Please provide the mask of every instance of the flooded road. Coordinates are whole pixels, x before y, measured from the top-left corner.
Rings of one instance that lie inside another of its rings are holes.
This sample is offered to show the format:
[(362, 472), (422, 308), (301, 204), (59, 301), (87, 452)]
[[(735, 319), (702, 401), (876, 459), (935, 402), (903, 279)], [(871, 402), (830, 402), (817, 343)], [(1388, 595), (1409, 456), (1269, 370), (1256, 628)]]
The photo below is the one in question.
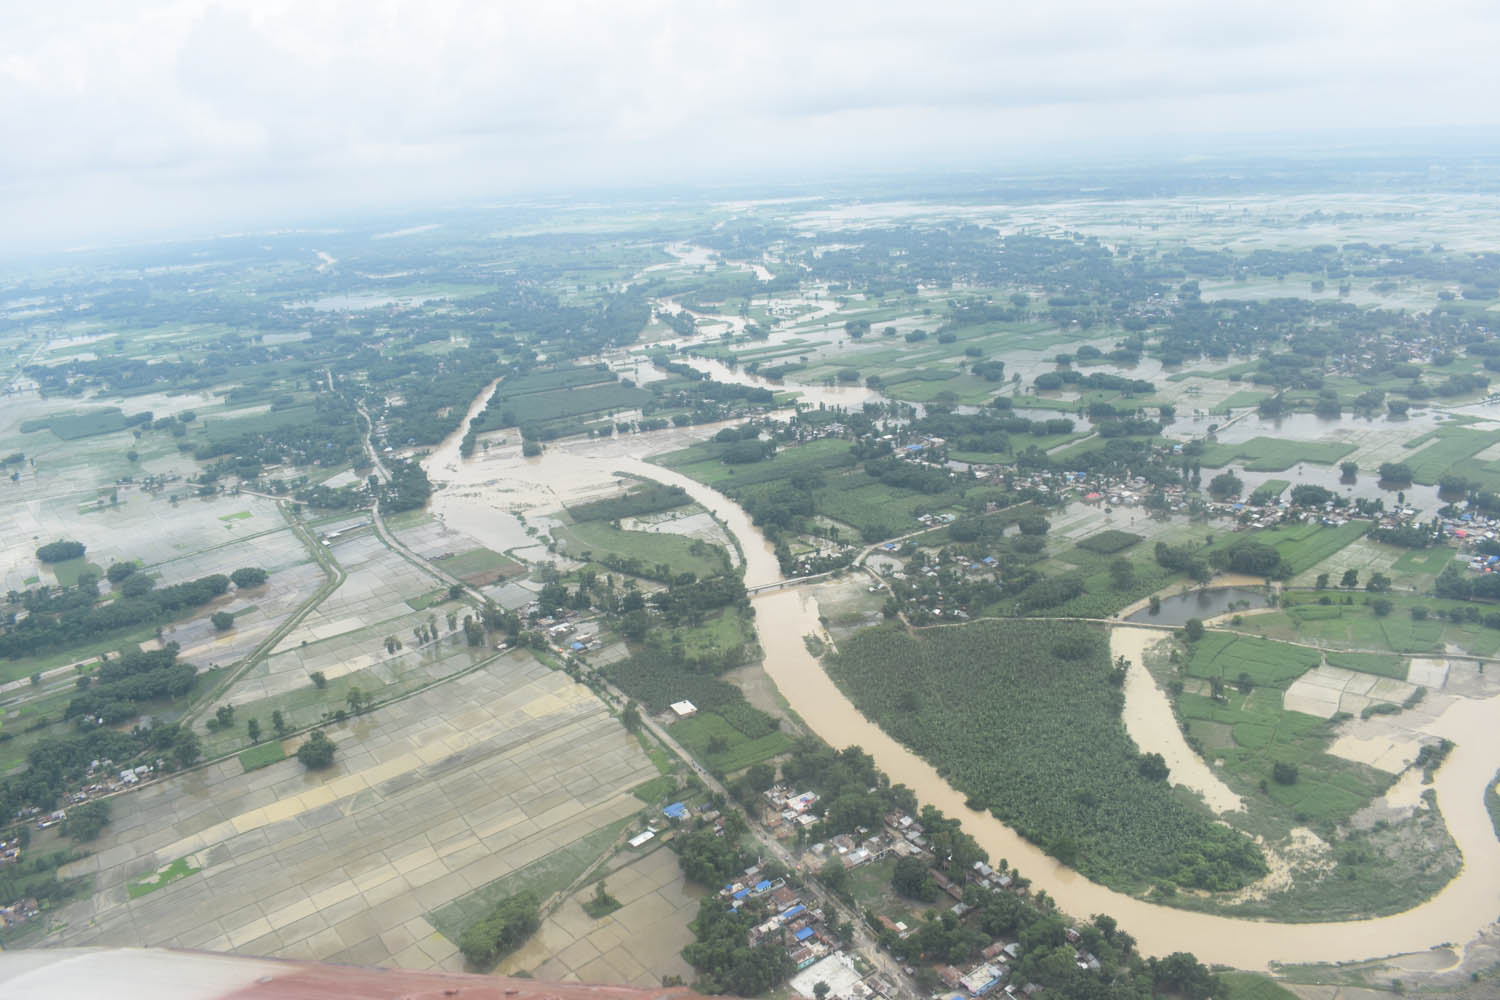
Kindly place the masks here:
[[(1006, 858), (1068, 912), (1082, 918), (1105, 912), (1121, 922), (1149, 955), (1189, 950), (1205, 961), (1259, 969), (1270, 963), (1356, 960), (1469, 941), (1500, 912), (1500, 848), (1484, 806), (1483, 793), (1500, 760), (1491, 736), (1500, 726), (1500, 696), (1482, 700), (1459, 699), (1428, 729), (1457, 743), (1435, 778), (1437, 799), (1466, 863), (1459, 876), (1428, 902), (1402, 913), (1377, 919), (1316, 924), (1283, 924), (1205, 915), (1146, 902), (1093, 883), (1055, 861), (989, 814), (974, 812), (934, 768), (865, 719), (806, 649), (804, 635), (822, 635), (814, 586), (761, 594), (753, 601), (758, 638), (765, 652), (764, 669), (805, 724), (833, 746), (860, 745), (892, 779), (915, 789), (920, 800), (959, 818), (994, 859)], [(488, 543), (502, 516), (516, 522), (510, 511), (545, 512), (567, 497), (597, 495), (616, 488), (618, 473), (644, 476), (683, 488), (724, 523), (745, 552), (747, 587), (782, 579), (770, 545), (739, 506), (715, 490), (646, 461), (648, 457), (714, 434), (716, 425), (705, 426), (601, 440), (574, 440), (551, 444), (541, 457), (522, 458), (517, 441), (462, 462), (448, 460), (445, 443), (426, 463), (430, 477), (447, 485), (435, 494), (432, 509), (449, 522)], [(1167, 757), (1175, 779), (1203, 793), (1215, 808), (1229, 808), (1232, 795), (1194, 754), (1170, 740), (1176, 730), (1165, 696), (1146, 675), (1139, 658), (1152, 630), (1117, 626), (1111, 649), (1134, 663), (1127, 686), (1126, 724), (1141, 745)]]

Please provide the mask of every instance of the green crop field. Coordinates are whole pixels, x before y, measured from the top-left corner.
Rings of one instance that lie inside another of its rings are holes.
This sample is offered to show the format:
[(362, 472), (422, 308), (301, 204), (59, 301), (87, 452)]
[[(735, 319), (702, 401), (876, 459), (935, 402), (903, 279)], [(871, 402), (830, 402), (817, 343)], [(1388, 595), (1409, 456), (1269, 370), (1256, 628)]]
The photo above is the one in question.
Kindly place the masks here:
[[(1393, 593), (1384, 596), (1393, 603), (1390, 615), (1377, 616), (1366, 602), (1368, 595), (1295, 590), (1284, 593), (1282, 610), (1247, 618), (1242, 628), (1277, 638), (1294, 639), (1328, 646), (1411, 654), (1440, 654), (1450, 645), (1476, 656), (1491, 656), (1500, 651), (1500, 631), (1474, 622), (1456, 623), (1438, 619), (1434, 614), (1424, 619), (1414, 619), (1409, 611), (1417, 606), (1446, 611), (1464, 604), (1423, 595)], [(1329, 604), (1317, 603), (1325, 598)]]
[[(1381, 793), (1391, 780), (1390, 776), (1325, 753), (1335, 727), (1329, 720), (1282, 708), (1282, 692), (1292, 681), (1320, 663), (1319, 652), (1274, 641), (1211, 633), (1190, 646), (1186, 675), (1225, 681), (1219, 698), (1185, 692), (1177, 698), (1177, 709), (1188, 723), (1189, 735), (1201, 743), (1206, 756), (1222, 760), (1232, 787), (1240, 794), (1272, 802), (1294, 817), (1342, 820)], [(1343, 666), (1394, 675), (1390, 660), (1350, 659)], [(1293, 764), (1297, 769), (1296, 782), (1287, 785), (1272, 780), (1273, 764)], [(1241, 690), (1240, 678), (1249, 678), (1249, 691)]]
[(1261, 974), (1243, 972), (1220, 972), (1219, 977), (1225, 991), (1223, 995), (1224, 1000), (1299, 1000), (1297, 995)]
[(1454, 551), (1446, 546), (1439, 546), (1426, 550), (1410, 550), (1402, 554), (1393, 565), (1393, 569), (1398, 572), (1437, 576), (1455, 557)]
[(1408, 672), (1408, 661), (1395, 654), (1359, 653), (1355, 652), (1331, 651), (1326, 654), (1328, 665), (1401, 680), (1405, 680)]
[(126, 426), (124, 414), (116, 406), (75, 413), (61, 413), (22, 422), (20, 429), (22, 433), (33, 433), (47, 428), (62, 441), (69, 441), (124, 430)]
[(1142, 536), (1131, 532), (1117, 529), (1106, 529), (1077, 542), (1077, 548), (1096, 554), (1113, 555), (1136, 544), (1142, 540)]
[(1187, 668), (1190, 676), (1234, 682), (1245, 673), (1256, 686), (1285, 687), (1308, 670), (1318, 666), (1321, 658), (1318, 651), (1267, 640), (1210, 631), (1192, 647), (1192, 655)]
[(528, 864), (475, 889), (428, 914), (428, 919), (437, 930), (452, 941), (457, 941), (464, 928), (494, 907), (501, 900), (525, 891), (532, 891), (543, 901), (566, 888), (576, 879), (615, 842), (621, 832), (634, 818), (627, 818), (595, 830)]
[(1242, 835), (1214, 823), (1205, 810), (1183, 803), (1166, 782), (1145, 777), (1139, 768), (1138, 751), (1125, 732), (1120, 716), (1123, 697), (1109, 679), (1112, 668), (1104, 633), (1086, 625), (1050, 622), (984, 622), (925, 631), (915, 638), (892, 626), (858, 633), (828, 660), (829, 672), (866, 714), (937, 767), (955, 786), (1021, 832), (1090, 877), (1118, 887), (1139, 888), (1161, 879), (1224, 890), (1255, 880), (1266, 869), (1257, 849)]
[(1294, 575), (1310, 569), (1362, 536), (1370, 529), (1371, 523), (1367, 521), (1353, 520), (1335, 527), (1312, 522), (1288, 525), (1250, 532), (1236, 532), (1221, 537), (1210, 550), (1226, 548), (1249, 540), (1274, 547)]
[(1439, 430), (1437, 439), (1402, 461), (1411, 469), (1415, 481), (1427, 485), (1435, 484), (1441, 476), (1450, 471), (1464, 473), (1464, 468), (1458, 466), (1482, 451), (1500, 441), (1500, 437), (1494, 434), (1457, 427), (1444, 427)]
[(663, 801), (668, 795), (674, 792), (677, 786), (676, 778), (671, 775), (663, 774), (644, 782), (632, 789), (632, 794), (646, 804), (653, 805)]
[[(1383, 792), (1391, 780), (1389, 776), (1325, 753), (1334, 731), (1328, 720), (1281, 708), (1281, 692), (1273, 687), (1257, 687), (1247, 695), (1228, 685), (1222, 701), (1201, 695), (1185, 694), (1178, 698), (1177, 709), (1188, 722), (1188, 734), (1202, 743), (1207, 754), (1222, 761), (1233, 789), (1243, 795), (1272, 801), (1296, 818), (1343, 820)], [(1280, 784), (1271, 779), (1275, 763), (1292, 764), (1298, 769), (1294, 784)]]
[(1205, 447), (1198, 461), (1206, 468), (1220, 468), (1228, 465), (1242, 463), (1248, 471), (1281, 472), (1303, 462), (1332, 465), (1356, 449), (1356, 445), (1340, 442), (1315, 442), (1286, 440), (1262, 436), (1258, 436), (1238, 444), (1212, 444)]
[(728, 556), (722, 547), (682, 535), (665, 532), (626, 531), (603, 521), (589, 521), (557, 528), (552, 532), (559, 543), (559, 550), (575, 558), (590, 558), (598, 562), (610, 554), (628, 562), (634, 560), (647, 569), (663, 564), (669, 566), (673, 575), (690, 572), (702, 579), (728, 571)]
[(163, 869), (159, 871), (132, 881), (127, 886), (127, 894), (130, 899), (137, 899), (163, 888), (172, 883), (196, 873), (202, 869), (191, 866), (186, 858), (179, 858)]
[(302, 405), (239, 417), (227, 416), (211, 419), (205, 419), (197, 426), (210, 441), (217, 442), (232, 440), (244, 436), (267, 433), (284, 427), (315, 423), (317, 412), (315, 406)]
[(449, 573), (462, 579), (482, 578), (485, 583), (493, 582), (498, 577), (517, 575), (525, 570), (521, 564), (502, 554), (481, 547), (441, 557), (434, 560), (437, 565)]
[(286, 754), (279, 740), (274, 740), (259, 744), (243, 751), (238, 754), (238, 759), (244, 771), (249, 772), (285, 759)]
[(1256, 488), (1249, 497), (1249, 503), (1260, 505), (1268, 504), (1277, 500), (1290, 484), (1289, 480), (1279, 479), (1269, 479)]
[(507, 406), (513, 410), (517, 424), (540, 423), (609, 411), (636, 409), (653, 397), (648, 390), (617, 384), (611, 384), (527, 394), (507, 401)]
[(794, 744), (790, 737), (778, 731), (750, 739), (719, 715), (711, 712), (701, 712), (692, 717), (673, 724), (669, 730), (674, 737), (715, 772), (728, 773), (739, 770), (789, 751)]

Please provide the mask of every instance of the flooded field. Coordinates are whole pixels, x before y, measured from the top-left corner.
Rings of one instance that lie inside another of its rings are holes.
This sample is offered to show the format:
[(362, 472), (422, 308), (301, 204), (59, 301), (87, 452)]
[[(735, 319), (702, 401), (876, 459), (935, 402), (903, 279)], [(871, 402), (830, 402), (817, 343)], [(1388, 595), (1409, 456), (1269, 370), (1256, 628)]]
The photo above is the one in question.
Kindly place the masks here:
[[(1457, 743), (1433, 785), (1450, 828), (1466, 859), (1462, 873), (1428, 902), (1401, 914), (1370, 920), (1312, 924), (1284, 924), (1206, 915), (1154, 904), (1098, 886), (1054, 860), (991, 816), (967, 809), (964, 798), (929, 765), (863, 717), (807, 650), (802, 636), (817, 635), (830, 641), (819, 619), (818, 585), (765, 592), (755, 598), (756, 628), (765, 653), (764, 668), (792, 708), (811, 729), (834, 746), (860, 745), (892, 779), (918, 790), (920, 799), (964, 820), (966, 827), (994, 857), (1008, 858), (1070, 914), (1110, 913), (1128, 927), (1149, 954), (1188, 949), (1204, 960), (1255, 969), (1273, 962), (1356, 959), (1466, 941), (1494, 919), (1496, 898), (1491, 874), (1500, 868), (1500, 850), (1483, 803), (1483, 791), (1497, 764), (1489, 735), (1500, 722), (1500, 697), (1457, 699), (1429, 729)], [(685, 439), (706, 437), (714, 428), (691, 428), (689, 433), (639, 435), (610, 442), (564, 441), (533, 460), (506, 448), (455, 467), (434, 461), (434, 477), (474, 487), (486, 482), (514, 509), (543, 508), (563, 497), (614, 488), (613, 475), (625, 472), (681, 486), (728, 528), (746, 554), (746, 584), (752, 588), (782, 579), (769, 545), (740, 507), (716, 491), (645, 460), (649, 455), (681, 446)], [(1139, 743), (1171, 757), (1174, 775), (1218, 810), (1234, 809), (1239, 801), (1182, 742), (1165, 697), (1141, 670), (1132, 670), (1125, 715)], [(1144, 628), (1116, 638), (1121, 654), (1138, 663), (1145, 646)]]
[(1153, 614), (1148, 608), (1136, 611), (1124, 619), (1129, 622), (1165, 626), (1181, 626), (1191, 618), (1207, 619), (1239, 607), (1260, 608), (1268, 606), (1264, 591), (1247, 588), (1230, 587), (1226, 588), (1205, 588), (1162, 599), (1159, 612)]

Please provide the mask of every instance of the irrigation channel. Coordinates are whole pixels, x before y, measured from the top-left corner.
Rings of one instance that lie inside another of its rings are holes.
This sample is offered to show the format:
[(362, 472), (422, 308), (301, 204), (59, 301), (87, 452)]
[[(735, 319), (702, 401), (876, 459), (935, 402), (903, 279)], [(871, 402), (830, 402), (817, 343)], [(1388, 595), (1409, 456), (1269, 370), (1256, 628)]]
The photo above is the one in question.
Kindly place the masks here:
[[(804, 635), (824, 635), (812, 587), (771, 589), (754, 597), (755, 625), (765, 656), (764, 667), (801, 720), (832, 746), (860, 745), (891, 778), (916, 790), (920, 800), (958, 818), (993, 858), (1006, 858), (1069, 913), (1082, 918), (1105, 912), (1121, 922), (1149, 955), (1189, 950), (1204, 961), (1251, 969), (1278, 963), (1355, 961), (1468, 942), (1500, 912), (1500, 847), (1484, 804), (1484, 791), (1500, 760), (1491, 736), (1500, 726), (1500, 696), (1480, 700), (1459, 698), (1427, 730), (1456, 744), (1434, 779), (1438, 803), (1465, 862), (1460, 874), (1430, 900), (1402, 913), (1365, 920), (1316, 923), (1279, 923), (1204, 914), (1148, 902), (1098, 885), (1056, 861), (989, 814), (978, 812), (928, 764), (863, 716), (826, 674), (804, 644)], [(423, 462), (438, 489), (431, 510), (446, 523), (500, 552), (530, 540), (515, 516), (558, 509), (562, 502), (610, 492), (622, 472), (681, 487), (732, 533), (743, 553), (747, 588), (761, 587), (784, 580), (770, 545), (742, 508), (721, 493), (646, 459), (714, 434), (718, 424), (597, 440), (580, 439), (551, 443), (542, 456), (524, 458), (516, 438), (463, 461), (457, 451), (468, 421)], [(1121, 623), (1112, 628), (1112, 651), (1133, 661), (1126, 692), (1126, 726), (1142, 748), (1165, 753), (1176, 779), (1202, 792), (1212, 808), (1233, 809), (1239, 801), (1183, 743), (1166, 698), (1145, 673), (1140, 653), (1159, 630)], [(470, 409), (469, 420), (483, 408), (487, 392)]]

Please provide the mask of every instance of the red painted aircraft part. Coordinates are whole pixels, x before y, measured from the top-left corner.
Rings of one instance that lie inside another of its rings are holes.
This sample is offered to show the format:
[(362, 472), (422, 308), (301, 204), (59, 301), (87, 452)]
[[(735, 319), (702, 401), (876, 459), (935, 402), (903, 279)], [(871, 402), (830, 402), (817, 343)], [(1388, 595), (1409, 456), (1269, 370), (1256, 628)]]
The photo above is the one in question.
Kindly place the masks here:
[(100, 948), (96, 949), (47, 949), (0, 953), (0, 996), (8, 1000), (297, 1000), (707, 1000), (684, 987), (653, 988), (544, 982), (517, 978), (337, 965), (324, 963), (255, 958), (215, 953), (167, 949)]

